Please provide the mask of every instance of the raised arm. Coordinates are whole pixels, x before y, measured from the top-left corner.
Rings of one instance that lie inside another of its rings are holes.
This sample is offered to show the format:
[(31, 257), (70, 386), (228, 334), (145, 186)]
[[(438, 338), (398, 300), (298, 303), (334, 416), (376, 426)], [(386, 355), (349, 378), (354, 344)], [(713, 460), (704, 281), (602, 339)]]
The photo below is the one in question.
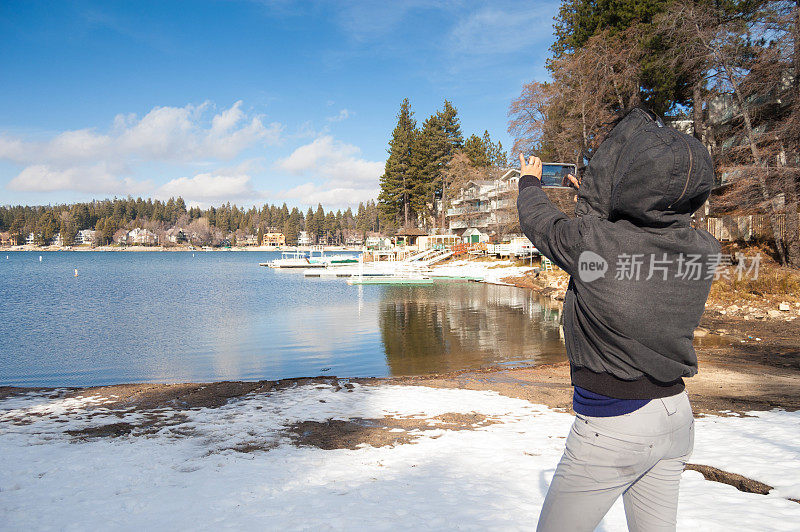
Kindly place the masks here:
[[(553, 205), (543, 190), (541, 185), (542, 163), (538, 157), (533, 156), (526, 162), (525, 157), (520, 153), (521, 169), (521, 177), (519, 183), (519, 194), (517, 202), (520, 223), (522, 231), (541, 253), (571, 275), (575, 273), (578, 249), (581, 239), (580, 229), (581, 219), (570, 218)], [(573, 176), (569, 176), (570, 180), (578, 186), (577, 180)]]

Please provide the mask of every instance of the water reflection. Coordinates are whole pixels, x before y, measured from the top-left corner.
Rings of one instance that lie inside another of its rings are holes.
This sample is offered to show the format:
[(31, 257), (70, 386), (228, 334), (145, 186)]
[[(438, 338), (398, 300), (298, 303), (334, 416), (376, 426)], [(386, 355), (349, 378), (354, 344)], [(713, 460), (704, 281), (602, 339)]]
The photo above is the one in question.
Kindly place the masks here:
[(564, 345), (559, 333), (558, 319), (559, 309), (549, 301), (529, 291), (511, 287), (469, 283), (411, 287), (387, 287), (381, 299), (379, 323), (388, 366), (392, 375), (422, 374), (509, 363), (523, 364), (550, 363), (564, 360)]
[[(277, 256), (270, 253), (150, 253), (65, 252), (38, 254), (19, 252), (0, 262), (0, 321), (5, 327), (0, 339), (0, 385), (37, 386), (78, 386), (134, 382), (175, 382), (274, 379), (325, 374), (342, 376), (379, 376), (450, 371), (492, 364), (549, 362), (564, 359), (564, 348), (558, 332), (558, 310), (526, 289), (470, 283), (453, 283), (429, 286), (349, 286), (341, 279), (305, 279), (300, 272), (283, 272), (257, 266)], [(76, 267), (82, 274), (77, 278), (72, 275)]]

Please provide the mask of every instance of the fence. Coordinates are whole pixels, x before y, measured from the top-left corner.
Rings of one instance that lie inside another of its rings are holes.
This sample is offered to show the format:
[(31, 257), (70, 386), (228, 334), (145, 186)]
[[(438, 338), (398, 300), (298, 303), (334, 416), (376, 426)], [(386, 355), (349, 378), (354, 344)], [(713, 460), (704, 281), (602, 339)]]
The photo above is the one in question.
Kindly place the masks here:
[[(774, 240), (773, 233), (768, 215), (747, 215), (735, 216), (729, 215), (712, 218), (707, 218), (707, 229), (718, 241), (728, 241), (737, 240), (748, 241), (756, 239)], [(785, 214), (777, 214), (778, 229), (782, 239), (786, 239)]]

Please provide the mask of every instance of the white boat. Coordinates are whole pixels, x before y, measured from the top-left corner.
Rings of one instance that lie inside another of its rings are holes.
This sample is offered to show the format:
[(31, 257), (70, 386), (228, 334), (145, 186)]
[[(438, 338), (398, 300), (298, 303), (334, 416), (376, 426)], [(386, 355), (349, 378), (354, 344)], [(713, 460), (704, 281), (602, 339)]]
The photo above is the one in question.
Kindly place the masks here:
[[(325, 255), (324, 248), (323, 246), (312, 246), (308, 258), (310, 264), (314, 266), (321, 264), (326, 267), (346, 265), (349, 264), (357, 264), (359, 261), (357, 256), (344, 254), (332, 255)], [(319, 253), (319, 256), (315, 256), (314, 253)]]
[(331, 256), (309, 257), (309, 262), (312, 264), (316, 264), (320, 263), (326, 266), (336, 266), (350, 264), (356, 264), (359, 262), (357, 257), (352, 255), (329, 255)]
[(304, 252), (296, 251), (283, 251), (280, 259), (276, 259), (267, 263), (260, 263), (261, 266), (268, 266), (272, 268), (277, 268), (281, 269), (288, 268), (312, 268), (319, 267), (321, 268), (327, 266), (323, 263), (311, 263)]

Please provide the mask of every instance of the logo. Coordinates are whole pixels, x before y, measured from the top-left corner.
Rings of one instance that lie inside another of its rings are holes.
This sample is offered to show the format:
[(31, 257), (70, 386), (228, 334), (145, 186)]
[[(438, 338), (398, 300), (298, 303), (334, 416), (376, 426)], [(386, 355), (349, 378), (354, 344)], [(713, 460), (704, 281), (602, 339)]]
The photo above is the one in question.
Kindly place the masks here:
[(603, 257), (591, 251), (582, 251), (579, 257), (578, 264), (578, 276), (583, 283), (588, 283), (598, 279), (604, 277), (608, 269), (608, 263)]

